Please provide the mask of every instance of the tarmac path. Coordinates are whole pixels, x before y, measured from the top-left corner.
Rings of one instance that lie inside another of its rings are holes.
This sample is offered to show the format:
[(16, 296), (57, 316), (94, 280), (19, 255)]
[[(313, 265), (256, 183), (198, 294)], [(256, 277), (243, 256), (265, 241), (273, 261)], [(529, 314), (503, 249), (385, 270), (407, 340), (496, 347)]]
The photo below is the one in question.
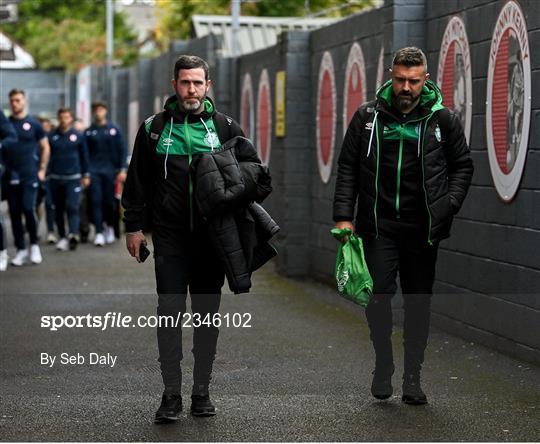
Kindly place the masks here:
[[(39, 325), (43, 315), (94, 315), (115, 312), (134, 316), (155, 314), (153, 259), (139, 265), (129, 258), (121, 242), (102, 248), (83, 244), (76, 252), (56, 252), (52, 246), (43, 246), (44, 264), (11, 269), (0, 274), (1, 376), (0, 436), (2, 441), (540, 441), (540, 369), (438, 331), (432, 331), (423, 376), (424, 387), (430, 401), (427, 406), (414, 407), (401, 404), (401, 331), (396, 327), (394, 338), (397, 371), (394, 377), (394, 397), (382, 402), (372, 398), (369, 391), (373, 358), (363, 310), (336, 295), (331, 288), (314, 282), (286, 279), (274, 273), (272, 263), (256, 273), (251, 294), (222, 296), (221, 313), (250, 313), (250, 328), (221, 327), (211, 395), (219, 413), (214, 418), (193, 418), (188, 414), (192, 372), (191, 329), (184, 329), (184, 412), (181, 419), (171, 425), (153, 425), (153, 415), (159, 404), (162, 389), (154, 328), (63, 328), (53, 332)], [(117, 356), (114, 366), (88, 363), (89, 353)], [(85, 364), (58, 364), (60, 353), (86, 357)], [(54, 366), (41, 365), (41, 352), (59, 356)]]

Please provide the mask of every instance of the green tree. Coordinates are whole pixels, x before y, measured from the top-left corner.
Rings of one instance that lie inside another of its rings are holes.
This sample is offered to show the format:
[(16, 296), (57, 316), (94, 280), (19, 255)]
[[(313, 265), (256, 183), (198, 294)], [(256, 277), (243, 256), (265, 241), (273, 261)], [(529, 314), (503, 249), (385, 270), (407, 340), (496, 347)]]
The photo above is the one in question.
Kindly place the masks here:
[(155, 36), (158, 47), (162, 50), (167, 49), (172, 40), (181, 39), (187, 39), (191, 37), (191, 17), (195, 14), (215, 14), (220, 15), (229, 14), (229, 0), (184, 0), (180, 1), (172, 0), (156, 0), (156, 13), (158, 23), (155, 32)]
[[(195, 14), (209, 14), (226, 15), (230, 14), (231, 0), (156, 0), (157, 16), (158, 22), (155, 35), (157, 43), (161, 50), (166, 50), (171, 41), (177, 39), (187, 39), (191, 37), (191, 17)], [(289, 17), (294, 16), (301, 17), (311, 15), (319, 17), (342, 17), (355, 13), (372, 4), (374, 0), (244, 0), (241, 4), (241, 14), (251, 16)]]
[(372, 4), (372, 0), (289, 0), (285, 1), (267, 0), (260, 0), (256, 1), (247, 1), (242, 4), (242, 14), (257, 16), (269, 16), (273, 17), (288, 16), (304, 16), (313, 15), (319, 17), (344, 17), (355, 13)]
[[(21, 0), (19, 7), (19, 19), (16, 23), (4, 26), (5, 32), (13, 37), (31, 53), (39, 68), (63, 68), (73, 72), (88, 63), (103, 63), (106, 58), (105, 44), (106, 14), (106, 0)], [(114, 57), (124, 64), (131, 64), (138, 58), (138, 48), (136, 44), (136, 36), (129, 28), (123, 15), (115, 11), (114, 20), (114, 42), (115, 50)]]

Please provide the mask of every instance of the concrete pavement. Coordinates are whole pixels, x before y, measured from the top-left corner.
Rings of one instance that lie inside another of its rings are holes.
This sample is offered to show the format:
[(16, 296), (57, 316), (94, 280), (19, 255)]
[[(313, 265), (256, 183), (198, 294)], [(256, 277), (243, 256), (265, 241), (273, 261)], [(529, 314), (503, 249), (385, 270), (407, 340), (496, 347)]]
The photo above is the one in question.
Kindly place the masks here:
[[(363, 310), (338, 297), (330, 287), (310, 281), (289, 280), (275, 274), (270, 263), (255, 275), (252, 294), (223, 296), (221, 313), (250, 313), (250, 328), (221, 328), (211, 394), (218, 410), (217, 417), (196, 419), (185, 413), (175, 425), (159, 426), (151, 422), (162, 393), (154, 328), (110, 328), (104, 331), (90, 328), (66, 328), (53, 332), (39, 326), (43, 315), (94, 315), (115, 312), (133, 316), (155, 314), (153, 259), (139, 265), (128, 257), (120, 243), (100, 249), (84, 244), (75, 252), (60, 253), (48, 246), (43, 247), (44, 263), (0, 273), (1, 335), (1, 393), (0, 440), (5, 441), (540, 441), (540, 369), (434, 330), (430, 338), (423, 380), (430, 404), (418, 408), (401, 404), (401, 331), (397, 328), (394, 337), (397, 370), (394, 379), (395, 394), (390, 400), (381, 402), (372, 398), (369, 391), (373, 358)], [(116, 365), (40, 365), (40, 353), (59, 355), (64, 352), (72, 355), (92, 353), (117, 355)], [(191, 379), (191, 329), (184, 329), (184, 411), (188, 410)]]

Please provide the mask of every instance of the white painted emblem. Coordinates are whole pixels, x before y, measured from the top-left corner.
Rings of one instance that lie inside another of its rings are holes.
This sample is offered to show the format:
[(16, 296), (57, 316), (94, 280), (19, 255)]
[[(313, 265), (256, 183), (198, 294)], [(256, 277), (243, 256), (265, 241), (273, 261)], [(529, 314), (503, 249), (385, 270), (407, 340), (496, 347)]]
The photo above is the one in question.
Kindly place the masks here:
[(25, 131), (29, 131), (31, 128), (31, 124), (28, 122), (24, 122), (22, 126), (22, 127)]
[(117, 134), (117, 130), (115, 128), (111, 128), (109, 132), (111, 136), (115, 136)]
[(76, 142), (77, 140), (77, 135), (73, 134), (72, 133), (69, 137), (69, 140), (72, 142)]

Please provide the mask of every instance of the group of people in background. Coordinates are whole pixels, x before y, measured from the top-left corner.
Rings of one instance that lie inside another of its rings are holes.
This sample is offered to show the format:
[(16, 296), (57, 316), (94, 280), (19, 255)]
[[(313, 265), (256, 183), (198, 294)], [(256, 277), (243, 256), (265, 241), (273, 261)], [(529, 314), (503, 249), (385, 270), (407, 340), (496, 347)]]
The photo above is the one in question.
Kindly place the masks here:
[(7, 199), (16, 253), (9, 261), (5, 229), (0, 213), (0, 271), (5, 271), (9, 263), (14, 266), (21, 266), (29, 263), (40, 264), (43, 260), (38, 237), (39, 217), (44, 203), (47, 226), (47, 243), (56, 245), (58, 251), (75, 250), (79, 243), (88, 243), (91, 222), (95, 229), (93, 243), (100, 247), (114, 242), (119, 235), (119, 193), (126, 176), (127, 162), (127, 149), (124, 137), (120, 128), (107, 120), (108, 106), (103, 102), (92, 103), (93, 124), (85, 130), (80, 120), (76, 120), (71, 108), (61, 107), (57, 113), (58, 125), (55, 129), (48, 118), (37, 119), (28, 114), (26, 94), (22, 89), (12, 89), (9, 94), (11, 113), (8, 119), (0, 110), (0, 169), (2, 180), (2, 200)]

